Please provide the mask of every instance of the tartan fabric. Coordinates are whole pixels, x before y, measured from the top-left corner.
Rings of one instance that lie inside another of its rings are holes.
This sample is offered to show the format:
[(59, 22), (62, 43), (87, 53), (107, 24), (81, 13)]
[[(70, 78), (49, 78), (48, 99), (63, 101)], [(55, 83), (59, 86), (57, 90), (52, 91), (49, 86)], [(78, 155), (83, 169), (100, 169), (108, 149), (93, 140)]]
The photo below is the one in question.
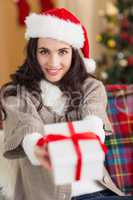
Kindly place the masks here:
[(113, 135), (108, 135), (106, 138), (106, 144), (108, 148), (108, 152), (106, 156), (105, 164), (110, 174), (112, 179), (121, 190), (127, 194), (133, 194), (133, 85), (109, 85), (105, 88), (107, 89), (108, 101), (108, 106), (107, 110), (109, 118), (112, 124), (114, 130)]

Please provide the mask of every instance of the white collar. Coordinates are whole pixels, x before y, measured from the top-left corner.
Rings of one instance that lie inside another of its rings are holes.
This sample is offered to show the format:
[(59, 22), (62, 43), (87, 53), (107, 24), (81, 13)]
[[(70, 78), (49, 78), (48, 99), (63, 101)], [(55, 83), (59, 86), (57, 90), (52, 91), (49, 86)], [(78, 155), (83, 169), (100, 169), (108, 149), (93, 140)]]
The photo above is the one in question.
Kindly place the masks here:
[(42, 80), (40, 83), (40, 87), (42, 91), (42, 94), (43, 104), (51, 108), (51, 110), (55, 111), (56, 113), (61, 114), (64, 110), (66, 102), (66, 98), (63, 94), (63, 93), (59, 88), (59, 87), (45, 80)]

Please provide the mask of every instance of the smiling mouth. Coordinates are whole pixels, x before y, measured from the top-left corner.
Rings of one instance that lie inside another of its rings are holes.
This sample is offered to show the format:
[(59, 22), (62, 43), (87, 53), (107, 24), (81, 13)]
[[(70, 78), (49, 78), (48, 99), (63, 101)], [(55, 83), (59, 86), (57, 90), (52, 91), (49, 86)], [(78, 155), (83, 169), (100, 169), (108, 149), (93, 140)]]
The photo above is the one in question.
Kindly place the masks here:
[(54, 76), (58, 74), (61, 69), (62, 68), (58, 69), (46, 69), (47, 73), (50, 75)]

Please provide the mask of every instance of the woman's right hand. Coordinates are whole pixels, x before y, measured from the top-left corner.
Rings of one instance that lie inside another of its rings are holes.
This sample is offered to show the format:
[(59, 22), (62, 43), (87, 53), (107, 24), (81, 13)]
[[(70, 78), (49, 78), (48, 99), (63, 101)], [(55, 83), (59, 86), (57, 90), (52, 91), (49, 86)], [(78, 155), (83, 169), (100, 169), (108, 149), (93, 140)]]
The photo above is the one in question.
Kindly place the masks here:
[(46, 144), (42, 147), (36, 146), (34, 151), (35, 155), (39, 161), (42, 167), (43, 167), (48, 170), (51, 170), (51, 164), (48, 151), (48, 145)]

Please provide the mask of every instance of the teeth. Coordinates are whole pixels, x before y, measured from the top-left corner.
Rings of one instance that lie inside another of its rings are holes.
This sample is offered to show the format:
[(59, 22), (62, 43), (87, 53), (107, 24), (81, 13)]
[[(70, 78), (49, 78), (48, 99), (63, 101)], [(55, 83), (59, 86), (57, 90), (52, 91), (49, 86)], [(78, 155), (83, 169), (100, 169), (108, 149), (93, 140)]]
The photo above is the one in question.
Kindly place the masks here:
[(57, 70), (52, 69), (47, 71), (52, 71), (55, 72), (59, 70), (55, 69)]
[(61, 69), (46, 69), (50, 72), (57, 72)]
[(60, 70), (61, 69), (47, 69), (47, 72), (52, 75), (57, 75)]

